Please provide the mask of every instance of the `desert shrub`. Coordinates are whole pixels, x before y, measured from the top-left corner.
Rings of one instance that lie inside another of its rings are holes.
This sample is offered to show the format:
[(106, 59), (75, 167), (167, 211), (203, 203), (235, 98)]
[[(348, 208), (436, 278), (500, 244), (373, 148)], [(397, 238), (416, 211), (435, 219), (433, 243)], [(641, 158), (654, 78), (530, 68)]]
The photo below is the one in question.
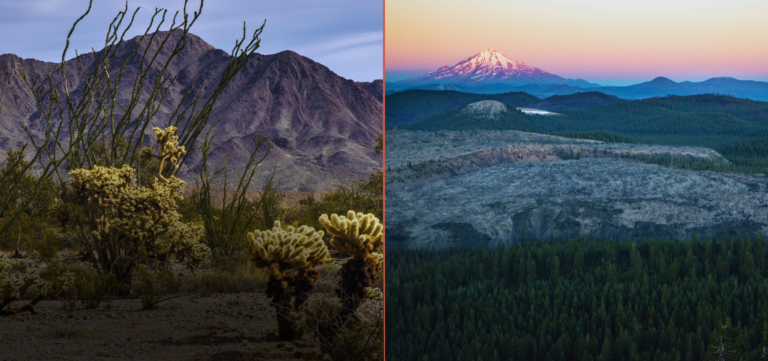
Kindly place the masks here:
[(76, 293), (76, 298), (81, 308), (88, 309), (97, 309), (101, 303), (108, 295), (118, 293), (120, 285), (115, 275), (111, 273), (96, 273), (86, 269), (78, 268), (72, 268), (72, 272), (74, 276), (74, 289)]
[(142, 309), (147, 310), (153, 309), (156, 304), (178, 297), (177, 293), (181, 290), (182, 281), (176, 278), (173, 272), (150, 272), (145, 267), (140, 266), (136, 269), (140, 279), (140, 286), (138, 290), (142, 300)]
[[(29, 200), (29, 206), (20, 211), (28, 216), (46, 218), (54, 206), (55, 190), (53, 184), (38, 177), (33, 172), (39, 168), (32, 165), (24, 158), (23, 150), (14, 150), (10, 147), (6, 150), (7, 156), (5, 167), (0, 172), (0, 178), (6, 177), (8, 178), (17, 179), (15, 188), (0, 188), (0, 198), (6, 202), (3, 207), (0, 207), (0, 215), (5, 218), (12, 214)], [(37, 194), (34, 193), (35, 189), (35, 185), (42, 181), (40, 189)]]
[(333, 360), (368, 361), (383, 361), (383, 322), (380, 317), (375, 320), (364, 320), (354, 323), (349, 327), (343, 328), (332, 338), (330, 346), (325, 348)]
[(302, 337), (303, 331), (295, 322), (298, 316), (293, 311), (297, 310), (308, 298), (309, 294), (313, 289), (319, 274), (314, 268), (321, 265), (331, 263), (335, 260), (329, 256), (327, 246), (322, 241), (323, 231), (318, 232), (312, 227), (302, 226), (297, 229), (290, 225), (283, 230), (280, 222), (276, 221), (272, 230), (266, 231), (257, 230), (246, 235), (251, 244), (249, 252), (256, 267), (267, 268), (270, 273), (270, 278), (267, 284), (266, 295), (272, 298), (272, 303), (276, 306), (279, 337), (284, 340), (294, 340)]
[(315, 289), (317, 292), (328, 293), (333, 293), (338, 286), (341, 279), (338, 273), (341, 269), (341, 265), (335, 264), (330, 264), (321, 266), (316, 269), (319, 271), (318, 281), (315, 284)]
[(300, 310), (300, 320), (301, 326), (310, 331), (314, 339), (320, 344), (323, 351), (333, 360), (343, 361), (341, 360), (378, 361), (383, 360), (383, 319), (381, 310), (377, 310), (372, 320), (364, 318), (359, 321), (345, 322), (341, 319), (342, 305), (334, 299), (318, 298), (303, 305)]
[[(42, 179), (33, 172), (39, 168), (24, 159), (24, 149), (14, 150), (8, 147), (5, 167), (0, 170), (0, 180), (13, 180), (11, 185), (0, 187), (0, 229), (6, 229), (0, 233), (0, 250), (16, 250), (18, 257), (20, 248), (28, 246), (30, 241), (44, 237), (43, 232), (49, 228), (45, 225), (48, 221), (51, 210), (54, 204), (55, 191), (53, 185), (48, 178)], [(45, 255), (50, 255), (50, 249)]]
[(270, 278), (270, 274), (266, 268), (259, 268), (255, 266), (250, 262), (238, 263), (233, 271), (216, 269), (206, 272), (198, 272), (185, 282), (184, 290), (189, 292), (202, 291), (213, 293), (228, 293), (255, 292), (265, 290), (267, 283)]
[[(62, 268), (54, 263), (49, 264), (46, 271), (30, 270), (20, 261), (13, 260), (0, 253), (0, 316), (14, 315), (20, 312), (28, 311), (33, 314), (39, 313), (35, 308), (36, 304), (45, 299), (58, 296), (64, 290), (72, 287), (72, 278), (71, 274), (64, 272)], [(14, 307), (14, 303), (22, 299), (29, 291), (34, 293), (34, 298), (21, 307)]]
[(44, 224), (42, 224), (38, 234), (33, 236), (28, 237), (26, 244), (27, 251), (33, 258), (44, 261), (50, 262), (58, 259), (58, 252), (62, 249), (64, 242), (62, 234), (51, 227)]

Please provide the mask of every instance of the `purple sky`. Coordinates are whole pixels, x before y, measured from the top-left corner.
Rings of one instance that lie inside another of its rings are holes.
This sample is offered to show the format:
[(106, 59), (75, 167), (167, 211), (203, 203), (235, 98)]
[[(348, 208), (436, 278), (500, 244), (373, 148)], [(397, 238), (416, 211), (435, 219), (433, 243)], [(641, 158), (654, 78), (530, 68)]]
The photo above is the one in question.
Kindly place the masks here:
[[(245, 20), (249, 36), (267, 18), (258, 53), (271, 54), (286, 50), (291, 50), (325, 65), (340, 76), (357, 81), (369, 81), (382, 78), (383, 58), (383, 8), (381, 0), (287, 0), (277, 1), (209, 0), (204, 3), (203, 13), (190, 31), (215, 47), (230, 52), (236, 38), (242, 38), (242, 27)], [(59, 62), (67, 34), (73, 22), (88, 8), (88, 0), (0, 0), (0, 54), (12, 53), (24, 58)], [(67, 59), (74, 57), (74, 48), (83, 53), (94, 47), (99, 50), (103, 45), (107, 28), (113, 17), (125, 7), (125, 1), (107, 0), (94, 0), (91, 12), (78, 26), (72, 37)], [(172, 13), (183, 8), (183, 0), (129, 0), (129, 12), (138, 7), (142, 7), (126, 39), (143, 33), (156, 6), (170, 9), (163, 31), (168, 28)], [(199, 8), (199, 0), (190, 0), (187, 7), (189, 13)]]

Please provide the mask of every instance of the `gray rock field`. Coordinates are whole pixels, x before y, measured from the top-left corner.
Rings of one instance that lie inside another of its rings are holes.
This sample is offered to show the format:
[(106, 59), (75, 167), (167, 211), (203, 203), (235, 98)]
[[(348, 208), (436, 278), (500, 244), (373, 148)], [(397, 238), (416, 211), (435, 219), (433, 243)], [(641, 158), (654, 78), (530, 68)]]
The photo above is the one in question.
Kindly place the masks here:
[(387, 249), (392, 250), (410, 248), (440, 248), (450, 246), (491, 246), (520, 240), (524, 234), (527, 239), (544, 239), (589, 235), (596, 237), (689, 239), (694, 236), (768, 234), (768, 179), (711, 171), (700, 171), (656, 164), (658, 159), (674, 159), (700, 163), (723, 164), (728, 162), (716, 152), (707, 148), (607, 143), (512, 131), (417, 132), (388, 129), (386, 143), (387, 180), (386, 199)]

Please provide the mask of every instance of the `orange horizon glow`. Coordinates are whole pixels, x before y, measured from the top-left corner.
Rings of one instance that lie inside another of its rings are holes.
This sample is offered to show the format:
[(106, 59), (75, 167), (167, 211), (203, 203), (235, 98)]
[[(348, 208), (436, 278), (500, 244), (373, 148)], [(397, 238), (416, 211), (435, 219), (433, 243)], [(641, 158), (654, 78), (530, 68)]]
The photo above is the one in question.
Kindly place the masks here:
[(726, 76), (753, 80), (768, 79), (768, 22), (764, 19), (768, 11), (768, 1), (735, 1), (689, 0), (667, 1), (654, 0), (638, 1), (583, 0), (578, 2), (563, 0), (542, 0), (534, 2), (484, 1), (469, 2), (426, 0), (386, 0), (385, 5), (385, 60), (387, 72), (426, 72), (444, 65), (452, 65), (485, 49), (495, 48), (510, 58), (563, 77), (590, 79), (667, 77), (680, 80)]

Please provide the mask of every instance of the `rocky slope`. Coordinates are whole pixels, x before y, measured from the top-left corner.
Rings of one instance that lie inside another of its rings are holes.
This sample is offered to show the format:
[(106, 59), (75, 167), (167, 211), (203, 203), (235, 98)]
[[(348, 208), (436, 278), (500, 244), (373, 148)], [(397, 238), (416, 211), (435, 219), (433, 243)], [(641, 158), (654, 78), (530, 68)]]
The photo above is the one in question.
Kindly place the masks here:
[[(214, 167), (223, 165), (228, 154), (230, 166), (235, 170), (243, 166), (253, 149), (257, 132), (271, 137), (272, 149), (268, 158), (261, 166), (256, 178), (260, 183), (277, 166), (277, 182), (280, 188), (306, 191), (330, 189), (336, 180), (344, 182), (363, 178), (380, 167), (383, 159), (374, 152), (375, 137), (382, 132), (382, 82), (359, 83), (340, 77), (323, 65), (288, 50), (271, 55), (254, 54), (247, 65), (233, 80), (221, 95), (211, 115), (211, 123), (221, 119), (213, 133), (217, 133), (208, 159)], [(7, 84), (0, 121), (0, 147), (19, 147), (27, 138), (19, 123), (29, 126), (34, 135), (40, 136), (44, 130), (37, 104), (19, 75), (19, 70), (24, 70), (30, 78), (41, 76), (41, 82), (45, 82), (49, 73), (57, 64), (21, 58), (11, 54), (0, 55), (0, 79)], [(182, 99), (182, 92), (192, 84), (203, 84), (204, 99), (211, 94), (229, 61), (228, 53), (211, 46), (198, 37), (189, 34), (186, 47), (173, 61), (169, 70), (179, 77), (172, 86), (160, 112), (153, 123), (159, 126), (166, 124), (171, 112)], [(122, 45), (113, 64), (120, 64), (128, 58), (126, 76), (133, 77), (142, 62), (137, 55), (129, 59), (129, 52), (139, 39), (134, 38)], [(82, 93), (84, 85), (75, 60), (66, 62), (68, 80), (75, 96)], [(199, 172), (201, 155), (195, 153), (180, 170), (182, 178), (191, 179)], [(173, 34), (155, 63), (156, 70), (170, 51), (170, 45), (178, 34)], [(119, 91), (118, 99), (128, 99), (131, 81), (126, 81)], [(84, 54), (81, 60), (87, 70), (93, 62), (94, 54)], [(148, 45), (154, 50), (160, 46), (158, 40)], [(111, 73), (118, 71), (116, 65)]]
[(398, 130), (387, 133), (387, 249), (463, 246), (492, 246), (525, 238), (543, 239), (589, 235), (622, 239), (643, 237), (690, 239), (693, 235), (708, 236), (724, 233), (759, 234), (768, 235), (768, 183), (766, 179), (731, 174), (688, 170), (655, 164), (653, 160), (668, 157), (706, 163), (726, 162), (718, 153), (706, 148), (606, 143), (511, 131), (417, 132)]

